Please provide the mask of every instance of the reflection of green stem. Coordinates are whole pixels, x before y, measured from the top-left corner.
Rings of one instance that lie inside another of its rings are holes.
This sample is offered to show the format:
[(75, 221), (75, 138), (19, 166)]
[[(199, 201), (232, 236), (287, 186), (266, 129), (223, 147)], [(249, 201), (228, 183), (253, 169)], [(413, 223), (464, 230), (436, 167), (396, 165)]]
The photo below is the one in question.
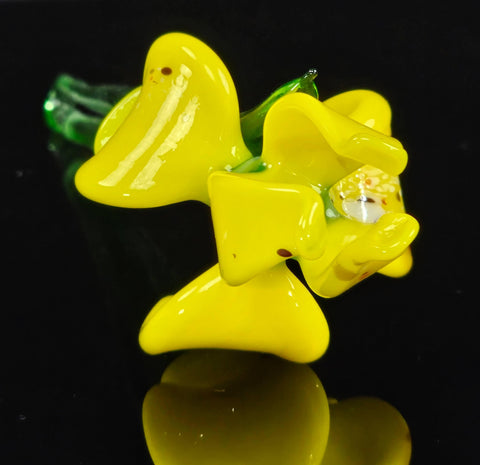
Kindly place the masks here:
[[(61, 134), (66, 139), (89, 148), (93, 147), (96, 132), (103, 118), (118, 101), (132, 89), (127, 86), (115, 85), (92, 85), (68, 75), (62, 74), (55, 81), (47, 96), (44, 105), (44, 114), (46, 123), (53, 131)], [(242, 135), (247, 146), (255, 158), (261, 155), (263, 140), (263, 126), (265, 117), (269, 109), (278, 99), (287, 94), (297, 92), (304, 92), (318, 99), (318, 91), (313, 81), (318, 73), (314, 70), (310, 70), (302, 76), (286, 83), (277, 89), (262, 103), (253, 109), (243, 112), (240, 116)], [(261, 163), (254, 159), (254, 163), (243, 166), (242, 170), (255, 171), (261, 168)]]

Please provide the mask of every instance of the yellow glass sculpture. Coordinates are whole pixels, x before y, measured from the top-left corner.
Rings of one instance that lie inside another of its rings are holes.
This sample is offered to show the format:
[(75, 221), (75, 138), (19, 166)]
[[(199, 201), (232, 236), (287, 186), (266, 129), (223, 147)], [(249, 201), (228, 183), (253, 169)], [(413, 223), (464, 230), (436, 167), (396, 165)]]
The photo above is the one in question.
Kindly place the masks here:
[[(377, 93), (365, 89), (345, 92), (321, 102), (314, 96), (299, 92), (287, 92), (277, 96), (257, 127), (264, 126), (261, 156), (252, 157), (242, 138), (239, 108), (234, 84), (227, 69), (215, 52), (198, 39), (183, 33), (170, 33), (156, 39), (147, 56), (142, 85), (128, 93), (108, 114), (99, 128), (94, 145), (94, 155), (78, 170), (75, 180), (77, 188), (85, 196), (104, 204), (134, 208), (156, 207), (188, 200), (197, 200), (211, 206), (219, 264), (179, 291), (175, 296), (162, 299), (151, 311), (139, 332), (142, 349), (153, 354), (186, 348), (213, 347), (271, 352), (290, 360), (309, 362), (321, 356), (328, 345), (328, 328), (317, 302), (283, 263), (290, 258), (298, 261), (307, 284), (313, 292), (322, 297), (335, 297), (377, 271), (392, 276), (402, 276), (410, 269), (412, 262), (409, 246), (418, 232), (418, 222), (405, 212), (398, 176), (406, 166), (407, 154), (400, 142), (390, 135), (391, 111), (387, 101)], [(302, 78), (307, 85), (314, 74), (308, 73)], [(248, 118), (255, 123), (256, 114), (251, 112)], [(274, 331), (268, 326), (274, 320)]]

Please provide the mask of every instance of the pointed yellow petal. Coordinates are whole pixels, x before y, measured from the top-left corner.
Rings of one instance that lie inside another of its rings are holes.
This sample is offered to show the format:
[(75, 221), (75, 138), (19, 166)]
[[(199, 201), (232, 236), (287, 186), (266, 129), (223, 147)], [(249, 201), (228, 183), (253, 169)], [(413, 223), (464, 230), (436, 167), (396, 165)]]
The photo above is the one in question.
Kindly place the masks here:
[(398, 140), (374, 130), (334, 110), (325, 104), (306, 94), (297, 93), (284, 96), (275, 103), (267, 114), (264, 127), (264, 146), (262, 157), (267, 165), (278, 173), (277, 181), (298, 179), (297, 183), (306, 183), (323, 188), (328, 187), (364, 164), (372, 165), (392, 175), (397, 175), (405, 168), (407, 161), (407, 154)]
[(310, 259), (318, 258), (323, 254), (326, 228), (322, 198), (310, 187), (299, 185), (261, 182), (239, 174), (216, 172), (209, 177), (209, 190), (211, 209), (221, 273), (226, 282), (231, 285), (243, 284), (260, 272), (272, 267), (288, 258), (300, 255)]
[(408, 465), (411, 457), (411, 438), (408, 426), (401, 414), (391, 405), (381, 399), (366, 397), (356, 397), (330, 404), (330, 432), (326, 452), (320, 465)]
[(226, 67), (217, 55), (200, 40), (185, 34), (172, 33), (159, 37), (152, 46), (147, 57), (142, 87), (137, 102), (114, 134), (100, 150), (78, 170), (75, 180), (76, 186), (83, 195), (93, 200), (115, 206), (140, 208), (161, 206), (186, 200), (197, 200), (208, 203), (206, 180), (210, 172), (239, 164), (250, 156), (241, 138), (238, 102), (234, 84)]
[(156, 354), (177, 350), (199, 348), (217, 348), (264, 352), (271, 353), (288, 360), (304, 363), (308, 363), (321, 357), (328, 346), (329, 336), (328, 326), (324, 316), (314, 298), (298, 279), (289, 271), (284, 262), (274, 268), (258, 275), (242, 286), (230, 286), (221, 278), (218, 265), (213, 267), (193, 281), (175, 295), (161, 301), (155, 306), (147, 317), (141, 329), (139, 337), (140, 347), (149, 354)]
[[(387, 213), (380, 218), (377, 223), (365, 228), (366, 225), (356, 224), (349, 220), (337, 220), (337, 222), (350, 223), (364, 233), (357, 236), (350, 237), (351, 242), (344, 244), (345, 237), (338, 236), (339, 242), (331, 248), (330, 253), (334, 250), (339, 250), (338, 254), (331, 262), (327, 262), (328, 255), (316, 261), (310, 261), (299, 258), (299, 261), (306, 280), (311, 289), (317, 294), (324, 297), (333, 297), (340, 294), (402, 255), (417, 235), (419, 227), (418, 222), (409, 215), (401, 213)], [(335, 236), (329, 240), (335, 244)]]

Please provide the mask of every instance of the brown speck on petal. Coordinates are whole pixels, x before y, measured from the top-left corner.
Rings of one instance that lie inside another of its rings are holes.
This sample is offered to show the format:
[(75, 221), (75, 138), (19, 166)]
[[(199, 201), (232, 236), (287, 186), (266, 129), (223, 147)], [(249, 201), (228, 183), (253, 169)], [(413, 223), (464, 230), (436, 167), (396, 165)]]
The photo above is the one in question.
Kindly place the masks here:
[(277, 252), (278, 255), (283, 257), (287, 258), (292, 256), (292, 253), (289, 251), (285, 249), (278, 249)]
[(375, 203), (375, 200), (373, 198), (367, 197), (362, 195), (358, 200), (359, 201), (369, 203)]
[(367, 272), (365, 272), (360, 276), (360, 280), (362, 280), (366, 278), (369, 274), (368, 270)]
[(161, 73), (165, 75), (170, 75), (172, 73), (172, 69), (169, 67), (164, 67), (161, 69)]

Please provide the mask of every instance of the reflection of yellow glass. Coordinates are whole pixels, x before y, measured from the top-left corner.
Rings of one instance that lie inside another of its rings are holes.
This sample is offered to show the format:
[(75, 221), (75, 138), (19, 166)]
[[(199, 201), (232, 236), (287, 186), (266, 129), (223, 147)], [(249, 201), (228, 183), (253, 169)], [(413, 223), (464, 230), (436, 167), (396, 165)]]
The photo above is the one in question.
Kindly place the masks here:
[(327, 442), (329, 426), (329, 410), (327, 398), (322, 385), (312, 370), (307, 366), (253, 353), (220, 351), (191, 351), (175, 359), (162, 376), (161, 383), (153, 387), (146, 395), (143, 407), (143, 422), (147, 445), (155, 465), (239, 465), (281, 465), (320, 464)]
[(219, 348), (272, 353), (288, 360), (304, 363), (310, 362), (322, 356), (326, 350), (329, 342), (329, 330), (324, 315), (312, 295), (287, 267), (284, 262), (260, 274), (241, 286), (230, 286), (221, 278), (218, 265), (214, 266), (182, 289), (177, 294), (163, 298), (150, 312), (140, 329), (139, 342), (143, 350), (151, 354), (157, 354), (183, 349), (206, 348)]
[(410, 432), (407, 424), (402, 416), (393, 406), (378, 398), (370, 397), (353, 397), (330, 404), (330, 429), (326, 453), (320, 465), (409, 465), (412, 449)]
[(159, 384), (151, 388), (145, 397), (143, 407), (143, 422), (147, 446), (155, 465), (228, 464), (269, 465), (408, 465), (411, 453), (410, 433), (406, 422), (395, 408), (380, 399), (359, 397), (329, 403), (321, 381), (309, 366), (255, 353), (217, 350), (196, 350), (179, 355), (166, 369)]
[(100, 128), (101, 135), (94, 144), (99, 151), (78, 170), (75, 180), (76, 186), (83, 195), (99, 202), (122, 207), (154, 207), (189, 200), (197, 200), (208, 203), (206, 180), (210, 172), (236, 166), (251, 156), (241, 137), (239, 109), (235, 87), (227, 69), (218, 56), (204, 43), (188, 34), (172, 33), (160, 37), (151, 47), (147, 56), (141, 91), (134, 90), (123, 101), (123, 107), (114, 107), (120, 119), (129, 114), (118, 127), (112, 114), (107, 118), (109, 123)]

